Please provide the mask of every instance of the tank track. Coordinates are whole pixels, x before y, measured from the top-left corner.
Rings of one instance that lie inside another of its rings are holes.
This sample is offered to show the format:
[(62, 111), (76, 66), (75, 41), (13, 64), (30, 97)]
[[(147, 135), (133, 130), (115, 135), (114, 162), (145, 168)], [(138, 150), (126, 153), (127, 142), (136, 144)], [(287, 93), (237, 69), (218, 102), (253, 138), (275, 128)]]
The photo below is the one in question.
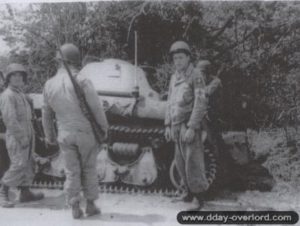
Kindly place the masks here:
[(162, 143), (164, 140), (164, 127), (154, 126), (146, 128), (142, 128), (138, 126), (124, 125), (111, 125), (109, 129), (109, 142), (112, 142), (117, 141), (117, 142), (121, 141), (126, 143), (135, 142), (147, 144), (151, 140), (156, 139), (160, 139)]
[[(152, 148), (156, 141), (157, 148), (165, 142), (164, 137), (164, 128), (161, 126), (154, 126), (152, 125), (141, 128), (140, 125), (126, 125), (122, 124), (116, 125), (112, 124), (109, 129), (109, 143), (111, 144), (114, 142), (137, 142), (142, 143), (146, 145), (151, 145)], [(179, 196), (185, 192), (184, 190), (167, 186), (157, 186), (159, 187), (151, 186), (150, 188), (144, 187), (137, 187), (132, 185), (120, 184), (113, 185), (109, 184), (103, 184), (99, 183), (99, 191), (102, 193), (116, 193), (139, 194), (151, 194), (167, 196), (174, 197)], [(32, 184), (32, 188), (47, 189), (63, 189), (63, 181), (47, 180), (37, 180)], [(205, 151), (209, 160), (209, 165), (207, 169), (207, 175), (210, 185), (214, 180), (216, 176), (216, 170), (217, 166), (215, 156), (206, 149)]]
[(139, 135), (164, 135), (164, 128), (160, 127), (146, 128), (135, 127), (131, 127), (124, 125), (111, 125), (109, 129), (109, 132), (112, 133), (118, 133), (116, 132), (126, 133), (126, 135), (134, 135), (137, 137), (139, 137)]
[[(183, 192), (179, 190), (173, 189), (151, 189), (122, 185), (124, 186), (112, 185), (105, 185), (101, 184), (100, 186), (99, 184), (99, 192), (102, 193), (123, 194), (130, 194), (134, 195), (138, 194), (147, 195), (157, 195), (171, 197), (177, 197), (183, 194)], [(64, 186), (64, 182), (50, 182), (44, 181), (42, 182), (34, 181), (31, 187), (31, 188), (38, 189), (48, 189), (63, 190)]]

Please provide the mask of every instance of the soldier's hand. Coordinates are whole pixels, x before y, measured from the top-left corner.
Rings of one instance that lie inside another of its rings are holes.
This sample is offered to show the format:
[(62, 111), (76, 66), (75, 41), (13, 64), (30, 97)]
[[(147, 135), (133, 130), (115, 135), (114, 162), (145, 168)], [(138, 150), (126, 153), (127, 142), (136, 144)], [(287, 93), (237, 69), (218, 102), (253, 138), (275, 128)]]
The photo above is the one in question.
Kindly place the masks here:
[(195, 136), (195, 130), (191, 128), (188, 128), (185, 133), (184, 138), (183, 136), (183, 141), (187, 143), (190, 143), (194, 140)]
[(167, 142), (171, 141), (171, 130), (169, 126), (165, 128), (165, 138)]

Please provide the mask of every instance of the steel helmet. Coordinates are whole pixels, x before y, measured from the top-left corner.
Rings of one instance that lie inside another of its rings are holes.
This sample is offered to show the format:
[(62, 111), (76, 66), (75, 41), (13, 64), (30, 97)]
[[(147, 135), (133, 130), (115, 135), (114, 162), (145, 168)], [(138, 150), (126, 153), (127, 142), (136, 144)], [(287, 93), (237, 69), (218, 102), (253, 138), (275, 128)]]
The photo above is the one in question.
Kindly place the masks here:
[(211, 65), (211, 62), (207, 60), (200, 60), (197, 65), (198, 68), (205, 68)]
[(9, 64), (6, 70), (6, 72), (4, 76), (4, 79), (7, 81), (8, 80), (10, 75), (15, 72), (22, 72), (26, 78), (28, 74), (27, 71), (23, 65), (16, 63), (11, 63), (13, 64)]
[[(66, 43), (60, 47), (61, 52), (63, 56), (63, 60), (64, 60), (69, 63), (77, 65), (80, 65), (81, 63), (80, 51), (79, 51), (78, 47), (71, 43)], [(55, 58), (58, 60), (62, 60), (62, 57), (59, 51), (57, 51), (56, 56)]]
[(189, 46), (186, 42), (182, 41), (177, 41), (175, 42), (171, 45), (169, 53), (172, 55), (175, 53), (184, 53), (190, 55), (191, 55), (191, 51)]

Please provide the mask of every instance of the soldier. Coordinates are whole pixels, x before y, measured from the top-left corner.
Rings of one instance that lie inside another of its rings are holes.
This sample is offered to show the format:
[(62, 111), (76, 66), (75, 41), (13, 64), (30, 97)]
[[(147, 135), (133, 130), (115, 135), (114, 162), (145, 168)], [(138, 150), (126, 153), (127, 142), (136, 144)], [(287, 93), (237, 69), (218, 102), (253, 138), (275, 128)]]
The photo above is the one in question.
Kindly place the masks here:
[(201, 60), (197, 63), (196, 67), (202, 75), (206, 83), (205, 92), (208, 97), (212, 95), (221, 85), (221, 80), (216, 76), (212, 75), (211, 70), (211, 65), (210, 61), (206, 60)]
[(165, 122), (165, 136), (167, 140), (173, 140), (176, 146), (175, 155), (175, 160), (178, 171), (188, 190), (187, 196), (182, 197), (183, 201), (192, 201), (194, 196), (198, 199), (199, 205), (199, 209), (202, 207), (203, 203), (202, 193), (208, 189), (208, 182), (205, 174), (204, 151), (203, 144), (201, 138), (201, 122), (206, 112), (207, 101), (204, 90), (205, 88), (205, 84), (204, 79), (199, 72), (195, 69), (191, 63), (191, 52), (188, 44), (182, 41), (177, 41), (171, 46), (170, 51), (176, 71), (172, 76), (169, 87), (168, 101)]
[(56, 117), (58, 132), (57, 140), (65, 161), (66, 180), (65, 187), (67, 202), (71, 205), (73, 218), (77, 219), (83, 217), (83, 212), (80, 207), (80, 197), (81, 185), (83, 188), (84, 196), (87, 200), (86, 213), (89, 216), (101, 213), (99, 209), (94, 202), (98, 197), (98, 181), (96, 169), (96, 161), (98, 153), (98, 145), (90, 123), (80, 107), (74, 88), (67, 71), (63, 63), (63, 59), (70, 69), (71, 73), (77, 80), (85, 95), (85, 97), (98, 123), (107, 135), (108, 124), (98, 96), (90, 80), (78, 76), (81, 61), (79, 49), (73, 44), (67, 43), (60, 47), (63, 58), (58, 51), (56, 56), (59, 66), (56, 75), (47, 81), (44, 88), (44, 104), (42, 112), (42, 121), (47, 143), (52, 144), (56, 144), (56, 137), (54, 127), (54, 113)]
[[(196, 66), (196, 69), (201, 73), (204, 78), (206, 84), (205, 89), (205, 94), (208, 99), (208, 107), (207, 114), (204, 118), (201, 123), (203, 131), (207, 132), (208, 138), (211, 142), (212, 143), (216, 143), (219, 138), (220, 140), (220, 134), (218, 130), (220, 126), (218, 124), (218, 115), (220, 107), (219, 99), (217, 93), (219, 92), (217, 92), (220, 88), (222, 86), (221, 81), (218, 77), (218, 76), (212, 74), (212, 66), (209, 60), (199, 60)], [(217, 152), (214, 153), (218, 154)]]
[(34, 176), (33, 163), (34, 154), (32, 150), (34, 139), (34, 135), (32, 121), (32, 110), (28, 98), (24, 93), (22, 89), (27, 80), (28, 75), (23, 65), (13, 63), (8, 66), (5, 76), (5, 82), (6, 90), (1, 94), (0, 101), (0, 106), (3, 119), (6, 129), (6, 147), (10, 161), (10, 165), (8, 169), (4, 174), (1, 182), (2, 186), (0, 192), (0, 200), (2, 207), (9, 208), (15, 206), (8, 198), (9, 187), (18, 187), (20, 190), (20, 194), (19, 198), (20, 202), (25, 202), (39, 200), (45, 196), (41, 193), (32, 193), (29, 188), (32, 182)]

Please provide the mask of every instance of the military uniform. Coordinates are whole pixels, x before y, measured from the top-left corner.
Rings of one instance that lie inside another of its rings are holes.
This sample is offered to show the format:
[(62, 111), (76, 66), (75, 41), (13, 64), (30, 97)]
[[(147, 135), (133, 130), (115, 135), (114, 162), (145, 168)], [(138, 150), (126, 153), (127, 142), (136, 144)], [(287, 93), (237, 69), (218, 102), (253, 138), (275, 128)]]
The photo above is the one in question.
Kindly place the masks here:
[[(220, 136), (220, 135), (218, 131), (219, 126), (218, 125), (218, 119), (217, 115), (219, 111), (216, 111), (221, 107), (219, 106), (215, 106), (216, 93), (217, 91), (221, 86), (221, 81), (218, 77), (214, 77), (210, 82), (206, 82), (205, 92), (206, 96), (208, 99), (208, 103), (207, 116), (203, 119), (201, 124), (202, 126), (203, 131), (204, 131), (208, 132), (206, 133), (211, 144), (213, 144), (217, 142), (216, 138)], [(217, 150), (215, 147), (215, 154), (218, 155)]]
[(206, 96), (210, 97), (211, 96), (212, 96), (217, 89), (221, 86), (221, 81), (220, 79), (216, 77), (217, 78), (214, 78), (206, 85), (205, 90)]
[[(46, 137), (49, 143), (55, 142), (56, 138), (53, 121), (55, 113), (58, 131), (57, 140), (63, 155), (65, 163), (66, 180), (65, 189), (67, 196), (67, 201), (71, 204), (79, 201), (81, 187), (82, 185), (85, 198), (89, 200), (94, 200), (98, 198), (98, 182), (96, 168), (96, 162), (99, 147), (92, 130), (90, 123), (84, 115), (79, 105), (79, 102), (70, 79), (65, 68), (61, 67), (55, 76), (46, 82), (43, 93), (44, 97), (44, 105), (42, 110), (43, 120), (43, 125)], [(108, 128), (107, 120), (99, 99), (90, 80), (83, 78), (79, 75), (76, 79), (84, 92), (87, 101), (98, 123), (105, 132)], [(78, 74), (77, 70), (71, 68), (74, 76)]]
[[(176, 72), (172, 75), (169, 87), (169, 93), (165, 121), (165, 125), (170, 126), (171, 130), (172, 138), (176, 145), (175, 156), (175, 160), (177, 168), (187, 187), (192, 193), (198, 194), (208, 189), (208, 182), (205, 173), (204, 150), (201, 138), (201, 122), (207, 111), (207, 99), (205, 93), (205, 83), (203, 78), (199, 72), (190, 64), (185, 73), (180, 74)], [(189, 143), (183, 141), (182, 138), (188, 128), (194, 129), (195, 133), (194, 139)]]
[(0, 105), (3, 121), (6, 127), (6, 145), (8, 152), (10, 160), (10, 167), (5, 173), (2, 179), (2, 183), (10, 187), (23, 186), (27, 186), (31, 185), (34, 176), (33, 165), (32, 151), (33, 137), (34, 136), (32, 122), (32, 111), (26, 96), (21, 90), (13, 87), (9, 87), (1, 94), (0, 101)]
[[(43, 193), (32, 193), (29, 188), (32, 182), (34, 175), (34, 166), (33, 161), (35, 157), (39, 157), (34, 152), (33, 148), (34, 146), (34, 135), (32, 121), (32, 112), (28, 97), (22, 92), (22, 86), (27, 82), (27, 72), (24, 66), (20, 64), (13, 63), (7, 66), (7, 72), (5, 76), (5, 83), (7, 87), (5, 91), (1, 94), (0, 101), (0, 107), (4, 124), (6, 128), (6, 145), (10, 161), (10, 165), (8, 169), (4, 174), (1, 181), (0, 198), (0, 203), (2, 207), (13, 207), (14, 203), (10, 202), (8, 193), (10, 187), (18, 187), (20, 190), (19, 202), (37, 201), (45, 197)], [(20, 77), (23, 82), (21, 83)]]

